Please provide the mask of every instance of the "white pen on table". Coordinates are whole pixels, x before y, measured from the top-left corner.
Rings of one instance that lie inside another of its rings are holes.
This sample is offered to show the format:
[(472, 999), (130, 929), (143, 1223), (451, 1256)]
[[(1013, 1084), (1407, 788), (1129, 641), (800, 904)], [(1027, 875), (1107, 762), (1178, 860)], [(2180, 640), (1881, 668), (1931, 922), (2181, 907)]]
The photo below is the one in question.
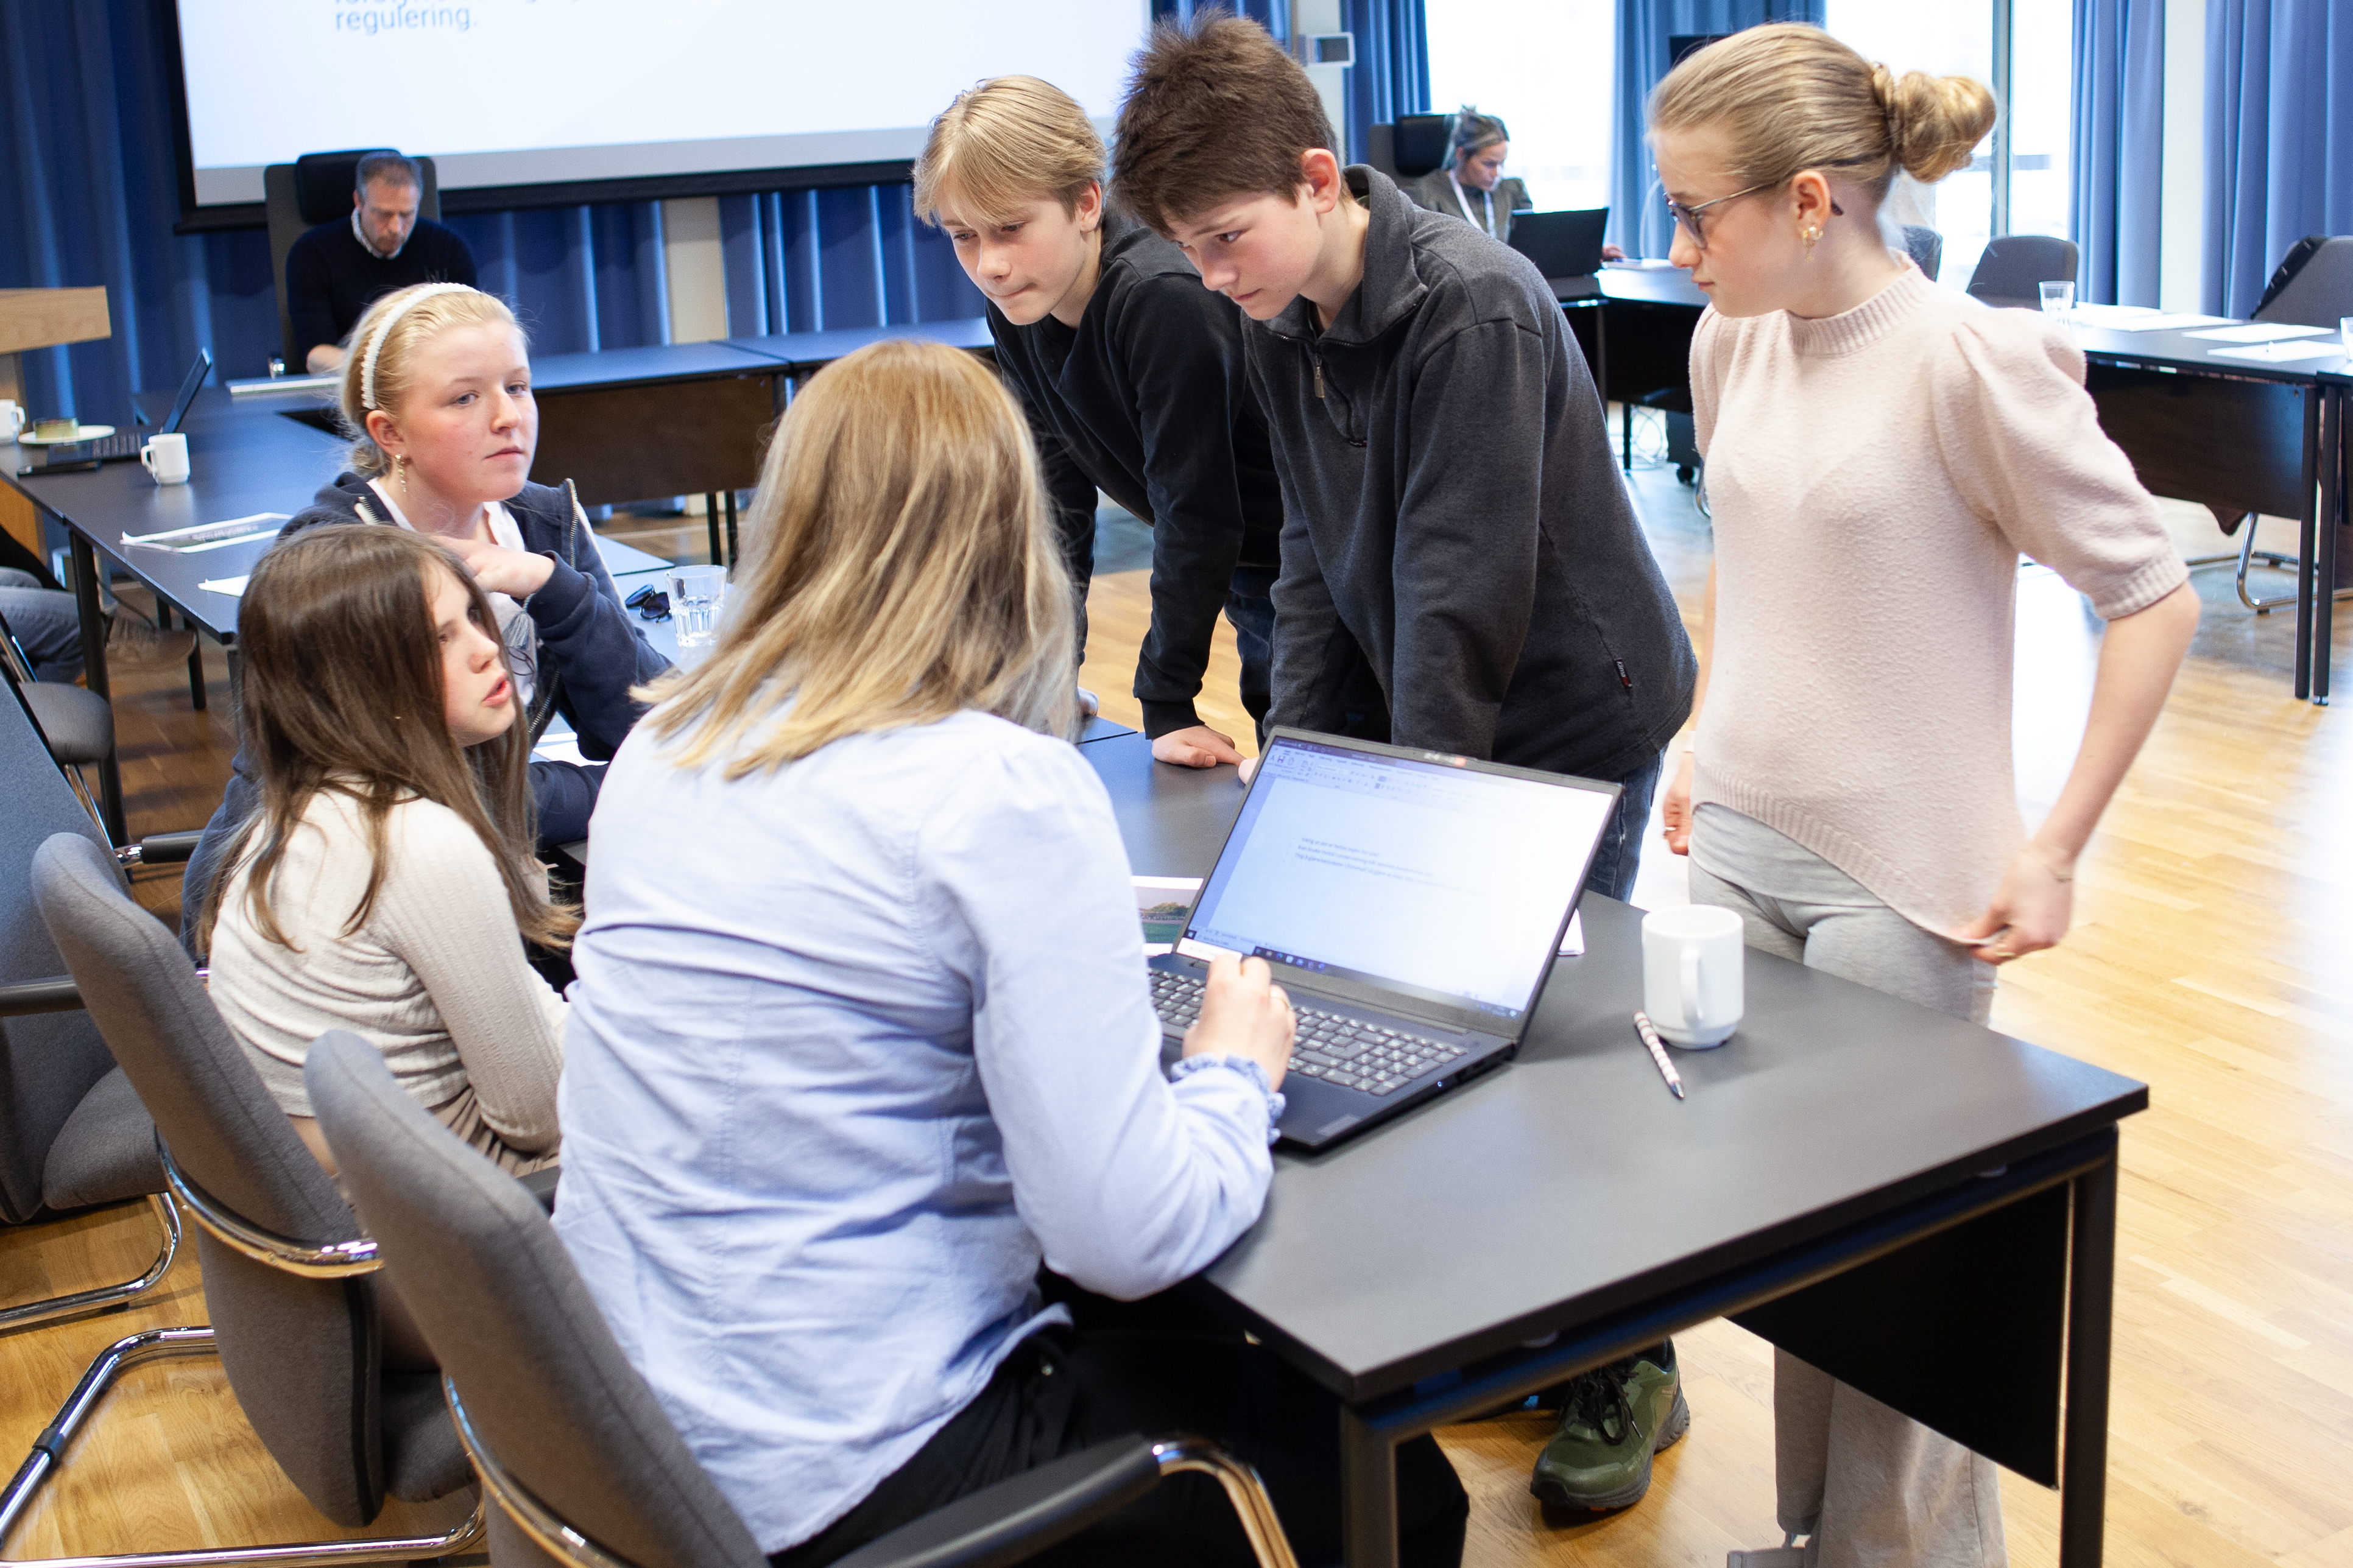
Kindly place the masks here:
[(1679, 1100), (1686, 1099), (1683, 1085), (1676, 1069), (1668, 1057), (1661, 1038), (1651, 1022), (1644, 1012), (1638, 1010), (1632, 1016), (1638, 1032), (1671, 1091)]

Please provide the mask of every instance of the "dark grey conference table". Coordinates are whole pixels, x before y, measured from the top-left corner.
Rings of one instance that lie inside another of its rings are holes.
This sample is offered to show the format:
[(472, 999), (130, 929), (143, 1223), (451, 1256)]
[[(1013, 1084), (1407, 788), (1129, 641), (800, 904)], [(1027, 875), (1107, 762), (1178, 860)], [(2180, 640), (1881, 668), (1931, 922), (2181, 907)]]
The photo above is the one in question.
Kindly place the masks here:
[[(1394, 1446), (1701, 1323), (1727, 1314), (1787, 1350), (2028, 1477), (2062, 1489), (2062, 1564), (2087, 1568), (2102, 1558), (2118, 1121), (2147, 1105), (2143, 1084), (1764, 954), (1747, 955), (1747, 1016), (1725, 1047), (1675, 1054), (1690, 1099), (1670, 1097), (1630, 1024), (1641, 999), (1640, 912), (1612, 900), (1586, 899), (1586, 954), (1558, 960), (1519, 1060), (1319, 1157), (1278, 1152), (1273, 1187), (1260, 1223), (1190, 1288), (1345, 1402), (1346, 1561), (1355, 1568), (1395, 1563)], [(1205, 876), (1240, 799), (1232, 768), (1198, 772), (1154, 763), (1138, 734), (1082, 745), (1109, 790), (1136, 874)]]

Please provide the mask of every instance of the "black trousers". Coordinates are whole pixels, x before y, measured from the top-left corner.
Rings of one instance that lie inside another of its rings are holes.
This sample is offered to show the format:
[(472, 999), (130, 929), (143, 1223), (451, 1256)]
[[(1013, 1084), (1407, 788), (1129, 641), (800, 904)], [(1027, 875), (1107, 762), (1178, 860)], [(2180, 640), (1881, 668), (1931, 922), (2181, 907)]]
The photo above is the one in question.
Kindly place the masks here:
[[(1032, 1337), (1008, 1358), (980, 1395), (848, 1514), (810, 1541), (771, 1556), (775, 1568), (818, 1568), (961, 1496), (1099, 1442), (1126, 1436), (1206, 1435), (1259, 1468), (1303, 1568), (1335, 1563), (1342, 1549), (1337, 1401), (1271, 1352), (1237, 1336), (1129, 1327), (1054, 1329)], [(1171, 1476), (1146, 1497), (1036, 1560), (1048, 1564), (1249, 1564), (1255, 1561), (1220, 1486), (1208, 1475)], [(1401, 1563), (1408, 1568), (1455, 1568), (1461, 1560), (1469, 1504), (1455, 1473), (1433, 1438), (1424, 1436), (1398, 1449)]]

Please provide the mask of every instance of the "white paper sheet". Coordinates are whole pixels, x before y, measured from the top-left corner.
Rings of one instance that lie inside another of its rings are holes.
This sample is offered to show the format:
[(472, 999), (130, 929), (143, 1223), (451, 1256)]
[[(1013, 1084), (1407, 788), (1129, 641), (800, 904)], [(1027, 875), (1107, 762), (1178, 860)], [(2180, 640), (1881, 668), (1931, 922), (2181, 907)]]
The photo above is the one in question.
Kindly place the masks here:
[(241, 596), (249, 580), (248, 574), (218, 579), (200, 581), (198, 586), (201, 590), (233, 597)]
[(120, 542), (126, 547), (162, 548), (185, 553), (214, 548), (275, 532), (288, 521), (288, 514), (264, 512), (237, 519), (142, 535), (122, 534)]
[(2286, 324), (2250, 323), (2242, 325), (2192, 332), (2188, 335), (2200, 339), (2233, 343), (2261, 343), (2296, 338), (2322, 335), (2327, 329)]
[[(2107, 330), (2137, 332), (2226, 325), (2231, 319), (2190, 312), (2154, 313), (2116, 319), (2087, 318), (2085, 323)], [(2078, 314), (2092, 307), (2078, 307)]]
[(1585, 950), (1585, 942), (1581, 921), (1581, 911), (1573, 915), (1557, 950), (1558, 954), (1567, 956), (1581, 956)]
[(2306, 360), (2343, 358), (2342, 347), (2335, 342), (2284, 342), (2233, 348), (2220, 348), (2209, 351), (2211, 356), (2268, 363), (2289, 363)]

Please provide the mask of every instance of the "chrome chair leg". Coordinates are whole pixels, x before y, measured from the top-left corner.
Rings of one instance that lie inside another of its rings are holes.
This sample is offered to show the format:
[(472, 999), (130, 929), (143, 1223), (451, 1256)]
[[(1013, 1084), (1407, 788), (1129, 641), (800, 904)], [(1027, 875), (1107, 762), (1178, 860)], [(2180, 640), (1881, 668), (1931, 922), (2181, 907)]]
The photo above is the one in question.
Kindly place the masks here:
[[(483, 1539), (485, 1513), (480, 1499), (468, 1519), (442, 1535), (31, 1560), (42, 1568), (237, 1568), (266, 1564), (272, 1568), (325, 1568), (332, 1564), (376, 1564), (429, 1559), (469, 1549)], [(216, 1347), (211, 1327), (151, 1329), (117, 1341), (95, 1360), (0, 1497), (0, 1544), (4, 1542), (44, 1480), (61, 1464), (65, 1451), (120, 1373), (144, 1362), (179, 1355), (210, 1353)]]
[(1185, 1470), (1204, 1471), (1219, 1480), (1235, 1510), (1261, 1568), (1297, 1568), (1296, 1560), (1267, 1491), (1254, 1468), (1202, 1438), (1181, 1437), (1155, 1443), (1153, 1450), (1163, 1476)]
[[(126, 1302), (158, 1283), (173, 1265), (183, 1237), (177, 1210), (164, 1194), (148, 1194), (164, 1233), (161, 1253), (143, 1275), (133, 1280), (0, 1310), (0, 1332)], [(0, 1523), (0, 1535), (5, 1535), (5, 1523)]]

